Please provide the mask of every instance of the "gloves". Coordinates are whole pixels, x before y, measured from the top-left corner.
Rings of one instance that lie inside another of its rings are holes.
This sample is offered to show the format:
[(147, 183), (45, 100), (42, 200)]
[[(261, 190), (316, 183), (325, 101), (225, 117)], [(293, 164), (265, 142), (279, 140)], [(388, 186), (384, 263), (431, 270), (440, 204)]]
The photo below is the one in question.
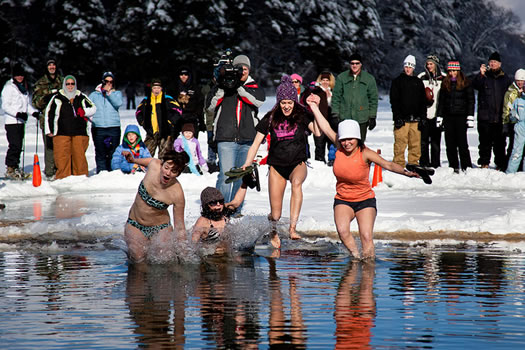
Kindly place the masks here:
[(467, 116), (467, 127), (469, 128), (473, 128), (474, 126), (474, 116)]
[(32, 115), (32, 117), (36, 118), (34, 119), (39, 119), (40, 116), (40, 112), (33, 112)]
[(375, 118), (371, 118), (369, 119), (368, 128), (369, 130), (373, 130), (376, 126), (376, 120)]
[(23, 120), (25, 123), (28, 119), (28, 114), (24, 112), (19, 112), (16, 114), (16, 118)]
[[(502, 135), (506, 137), (509, 136), (511, 129), (511, 124), (507, 123), (505, 124), (503, 124), (502, 129)], [(468, 121), (467, 122), (468, 124)]]
[(88, 121), (88, 119), (85, 115), (85, 112), (83, 108), (79, 107), (77, 110), (77, 115), (86, 121)]
[(405, 125), (405, 121), (401, 119), (396, 119), (394, 122), (394, 128), (397, 129), (398, 129), (404, 126)]
[(439, 116), (437, 117), (436, 118), (436, 127), (441, 129), (443, 125), (443, 118)]

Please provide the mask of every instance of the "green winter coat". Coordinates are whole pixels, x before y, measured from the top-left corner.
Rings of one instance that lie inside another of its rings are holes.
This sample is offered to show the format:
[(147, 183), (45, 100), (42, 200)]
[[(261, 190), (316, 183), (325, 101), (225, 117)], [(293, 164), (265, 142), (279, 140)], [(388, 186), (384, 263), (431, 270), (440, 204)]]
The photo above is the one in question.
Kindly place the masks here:
[(509, 86), (509, 87), (507, 91), (504, 96), (502, 119), (503, 124), (506, 124), (511, 123), (510, 120), (510, 115), (514, 100), (518, 97), (519, 97), (519, 89), (515, 83), (514, 83)]
[(375, 78), (367, 72), (363, 71), (356, 77), (352, 75), (350, 69), (337, 76), (335, 86), (332, 95), (331, 106), (332, 112), (338, 115), (341, 120), (348, 119), (356, 120), (359, 123), (366, 123), (369, 119), (376, 118), (378, 105), (378, 92)]

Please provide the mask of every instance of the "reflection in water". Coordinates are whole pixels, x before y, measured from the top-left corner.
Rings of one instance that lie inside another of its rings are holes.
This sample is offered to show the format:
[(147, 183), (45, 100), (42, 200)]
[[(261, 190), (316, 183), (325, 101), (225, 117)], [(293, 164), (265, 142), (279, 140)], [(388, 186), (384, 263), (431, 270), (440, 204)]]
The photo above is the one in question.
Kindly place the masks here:
[(185, 303), (188, 284), (179, 285), (181, 281), (188, 282), (189, 266), (175, 265), (159, 265), (133, 264), (129, 266), (126, 293), (126, 301), (132, 318), (137, 326), (133, 331), (137, 336), (137, 343), (141, 344), (153, 349), (170, 347), (183, 350), (185, 341)]
[(273, 348), (367, 349), (378, 348), (525, 348), (525, 332), (523, 328), (525, 259), (522, 252), (496, 250), (485, 246), (449, 245), (428, 247), (392, 244), (386, 249), (377, 249), (379, 258), (375, 263), (349, 262), (340, 269), (347, 256), (281, 255), (278, 259), (253, 256), (212, 256), (197, 264), (126, 265), (122, 251), (84, 249), (81, 245), (62, 250), (57, 245), (0, 252), (0, 336), (4, 348), (28, 349), (95, 348), (129, 349), (137, 348), (240, 349)]
[(200, 309), (204, 330), (204, 337), (214, 348), (239, 349), (257, 348), (259, 340), (259, 322), (260, 302), (258, 298), (259, 294), (257, 276), (253, 257), (248, 256), (236, 257), (230, 262), (223, 257), (211, 258), (201, 264), (200, 272), (202, 276), (196, 293), (200, 300)]
[(306, 328), (304, 324), (303, 319), (300, 299), (297, 290), (297, 281), (295, 276), (290, 275), (289, 278), (290, 314), (291, 312), (290, 324), (288, 327), (286, 321), (284, 303), (282, 291), (281, 281), (277, 274), (275, 260), (272, 258), (268, 258), (269, 268), (269, 284), (270, 302), (269, 329), (268, 333), (269, 341), (271, 347), (282, 347), (286, 345), (286, 348), (295, 349), (306, 349)]
[(370, 343), (372, 334), (371, 330), (374, 326), (374, 322), (376, 307), (373, 293), (373, 289), (375, 270), (375, 262), (361, 262), (355, 261), (349, 263), (344, 276), (342, 277), (338, 287), (335, 302), (335, 313), (336, 329), (335, 333), (336, 341), (335, 349), (371, 349)]
[(59, 195), (56, 199), (55, 206), (55, 217), (58, 219), (63, 219), (79, 217), (84, 215), (84, 209), (86, 205), (83, 201), (76, 198), (70, 198), (66, 196)]

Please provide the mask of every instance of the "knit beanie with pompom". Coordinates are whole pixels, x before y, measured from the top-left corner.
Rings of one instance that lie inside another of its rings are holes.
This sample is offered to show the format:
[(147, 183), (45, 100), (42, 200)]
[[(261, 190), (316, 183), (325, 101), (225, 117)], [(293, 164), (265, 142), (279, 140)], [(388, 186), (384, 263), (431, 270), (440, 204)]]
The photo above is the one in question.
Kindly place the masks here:
[(281, 84), (277, 87), (276, 92), (276, 97), (277, 103), (278, 103), (283, 100), (291, 100), (295, 102), (296, 103), (298, 102), (297, 97), (297, 91), (292, 82), (292, 79), (287, 75), (283, 75), (281, 79)]

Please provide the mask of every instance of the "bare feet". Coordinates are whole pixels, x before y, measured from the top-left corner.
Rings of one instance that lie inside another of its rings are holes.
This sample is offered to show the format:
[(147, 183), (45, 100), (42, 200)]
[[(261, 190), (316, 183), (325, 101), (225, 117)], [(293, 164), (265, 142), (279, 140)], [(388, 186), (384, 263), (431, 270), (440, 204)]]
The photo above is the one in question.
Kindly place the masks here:
[(298, 240), (302, 238), (301, 237), (297, 232), (295, 227), (290, 227), (289, 230), (290, 239), (294, 240)]
[(273, 247), (277, 249), (280, 249), (281, 245), (281, 242), (279, 237), (277, 231), (272, 231), (270, 234), (270, 242)]

